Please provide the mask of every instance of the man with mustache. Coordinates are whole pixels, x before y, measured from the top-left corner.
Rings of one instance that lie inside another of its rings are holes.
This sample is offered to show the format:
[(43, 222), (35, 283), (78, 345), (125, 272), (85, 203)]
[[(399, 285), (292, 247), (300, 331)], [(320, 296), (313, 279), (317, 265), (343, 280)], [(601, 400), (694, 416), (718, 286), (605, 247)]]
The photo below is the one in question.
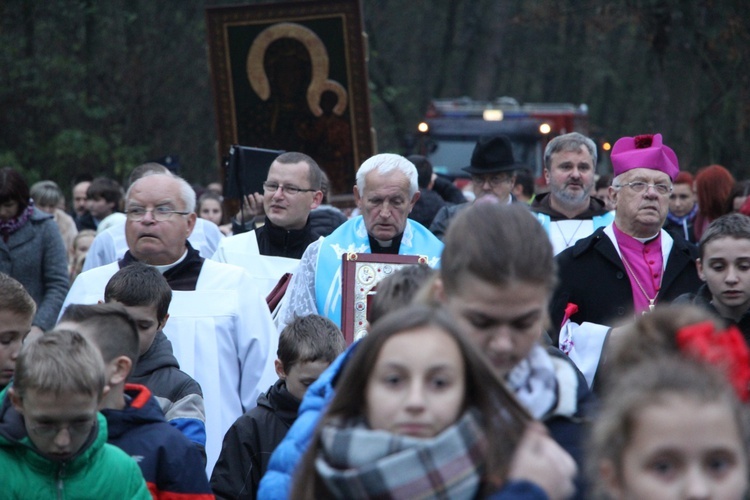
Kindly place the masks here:
[(673, 150), (662, 143), (662, 134), (620, 138), (614, 145), (611, 156), (614, 174), (610, 195), (615, 203), (615, 218), (613, 223), (601, 228), (557, 255), (560, 283), (554, 294), (550, 307), (553, 331), (561, 327), (559, 334), (552, 333), (552, 341), (571, 357), (592, 384), (603, 346), (612, 326), (621, 324), (653, 309), (656, 304), (670, 302), (681, 294), (694, 291), (701, 284), (695, 266), (696, 253), (694, 248), (682, 239), (674, 239), (662, 229), (669, 207), (669, 196), (673, 189), (673, 182), (679, 172), (678, 160)]
[(615, 214), (607, 210), (603, 201), (590, 196), (595, 180), (595, 169), (597, 162), (597, 152), (595, 143), (589, 138), (574, 132), (556, 137), (549, 142), (545, 150), (544, 159), (544, 171), (545, 179), (550, 188), (549, 193), (537, 195), (530, 207), (548, 233), (555, 254), (572, 246), (580, 239), (590, 235), (593, 231), (612, 222)]

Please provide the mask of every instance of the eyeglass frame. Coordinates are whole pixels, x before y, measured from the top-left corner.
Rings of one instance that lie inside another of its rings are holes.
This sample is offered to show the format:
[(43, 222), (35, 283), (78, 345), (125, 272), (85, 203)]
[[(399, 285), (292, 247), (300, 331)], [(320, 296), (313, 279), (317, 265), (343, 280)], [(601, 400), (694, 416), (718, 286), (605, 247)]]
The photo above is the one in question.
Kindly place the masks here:
[[(618, 188), (618, 189), (626, 186), (633, 190), (633, 192), (638, 193), (642, 193), (647, 192), (649, 188), (653, 188), (656, 193), (662, 196), (667, 196), (673, 192), (673, 186), (662, 183), (649, 183), (641, 181), (633, 181), (628, 183), (619, 184), (612, 187)], [(664, 193), (660, 192), (659, 187), (663, 187), (665, 189)], [(633, 185), (640, 186), (644, 186), (641, 188), (637, 188)]]
[(471, 175), (471, 180), (474, 185), (482, 186), (485, 182), (489, 182), (492, 187), (497, 187), (505, 183), (513, 182), (513, 175), (509, 175), (501, 180), (495, 180), (504, 173), (497, 173), (495, 174), (487, 174)]
[(315, 192), (320, 190), (318, 189), (305, 189), (294, 186), (288, 186), (281, 184), (273, 182), (265, 181), (263, 184), (264, 193), (269, 194), (274, 194), (281, 188), (282, 192), (293, 196), (302, 192)]
[[(180, 211), (172, 209), (168, 206), (158, 206), (151, 209), (147, 209), (142, 207), (137, 207), (126, 209), (125, 214), (128, 221), (135, 222), (140, 222), (145, 218), (146, 214), (150, 212), (154, 221), (160, 222), (164, 222), (171, 219), (172, 215), (188, 215), (192, 212), (186, 211)], [(138, 215), (142, 211), (139, 217)]]

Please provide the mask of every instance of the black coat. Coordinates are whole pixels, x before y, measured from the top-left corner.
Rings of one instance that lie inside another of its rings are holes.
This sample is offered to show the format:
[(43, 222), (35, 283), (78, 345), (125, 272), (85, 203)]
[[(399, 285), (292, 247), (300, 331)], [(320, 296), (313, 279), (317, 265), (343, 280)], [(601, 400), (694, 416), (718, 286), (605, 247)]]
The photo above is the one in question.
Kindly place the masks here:
[(288, 392), (284, 380), (279, 379), (266, 393), (259, 396), (257, 406), (240, 417), (230, 428), (225, 435), (220, 456), (213, 470), (210, 485), (217, 499), (254, 499), (262, 477), (266, 470), (272, 453), (282, 440), (297, 417), (300, 401)]
[(446, 203), (437, 193), (429, 189), (425, 188), (420, 190), (420, 196), (408, 217), (418, 222), (424, 226), (429, 228), (437, 213)]
[[(580, 240), (574, 246), (563, 251), (555, 257), (558, 266), (559, 282), (550, 305), (550, 314), (552, 325), (551, 334), (553, 345), (558, 345), (559, 331), (567, 303), (573, 303), (578, 306), (578, 311), (570, 319), (579, 324), (586, 322), (614, 326), (634, 316), (633, 294), (628, 275), (614, 245), (604, 232), (604, 228), (600, 228), (588, 237)], [(663, 275), (661, 288), (656, 303), (670, 302), (683, 293), (694, 292), (701, 284), (695, 265), (697, 254), (694, 247), (681, 239), (675, 239)]]

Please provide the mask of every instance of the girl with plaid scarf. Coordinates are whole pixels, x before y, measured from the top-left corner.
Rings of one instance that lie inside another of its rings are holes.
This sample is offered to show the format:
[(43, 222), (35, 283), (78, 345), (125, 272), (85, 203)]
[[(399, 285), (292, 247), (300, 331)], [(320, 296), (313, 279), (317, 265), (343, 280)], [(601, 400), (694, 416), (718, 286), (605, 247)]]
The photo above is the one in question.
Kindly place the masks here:
[[(336, 393), (320, 422), (296, 475), (291, 498), (483, 498), (500, 490), (509, 481), (526, 479), (524, 465), (513, 455), (519, 443), (549, 446), (553, 441), (541, 444), (534, 428), (523, 434), (531, 418), (468, 339), (458, 330), (446, 312), (422, 304), (397, 310), (379, 320), (353, 353), (336, 384)], [(570, 479), (575, 468), (572, 460), (557, 447), (550, 451)], [(529, 483), (524, 486), (538, 494), (538, 489)], [(572, 482), (568, 481), (568, 493), (572, 491)], [(562, 491), (566, 486), (561, 482), (558, 486)]]

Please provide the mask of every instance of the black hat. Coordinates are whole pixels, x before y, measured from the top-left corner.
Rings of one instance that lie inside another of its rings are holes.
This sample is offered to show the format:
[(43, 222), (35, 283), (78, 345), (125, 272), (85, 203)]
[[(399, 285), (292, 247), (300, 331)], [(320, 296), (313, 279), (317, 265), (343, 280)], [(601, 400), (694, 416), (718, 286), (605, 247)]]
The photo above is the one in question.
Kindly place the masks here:
[(472, 154), (470, 166), (461, 169), (472, 175), (491, 174), (503, 172), (511, 172), (523, 166), (514, 160), (511, 143), (508, 137), (503, 135), (499, 136), (493, 136), (483, 137), (478, 140)]

